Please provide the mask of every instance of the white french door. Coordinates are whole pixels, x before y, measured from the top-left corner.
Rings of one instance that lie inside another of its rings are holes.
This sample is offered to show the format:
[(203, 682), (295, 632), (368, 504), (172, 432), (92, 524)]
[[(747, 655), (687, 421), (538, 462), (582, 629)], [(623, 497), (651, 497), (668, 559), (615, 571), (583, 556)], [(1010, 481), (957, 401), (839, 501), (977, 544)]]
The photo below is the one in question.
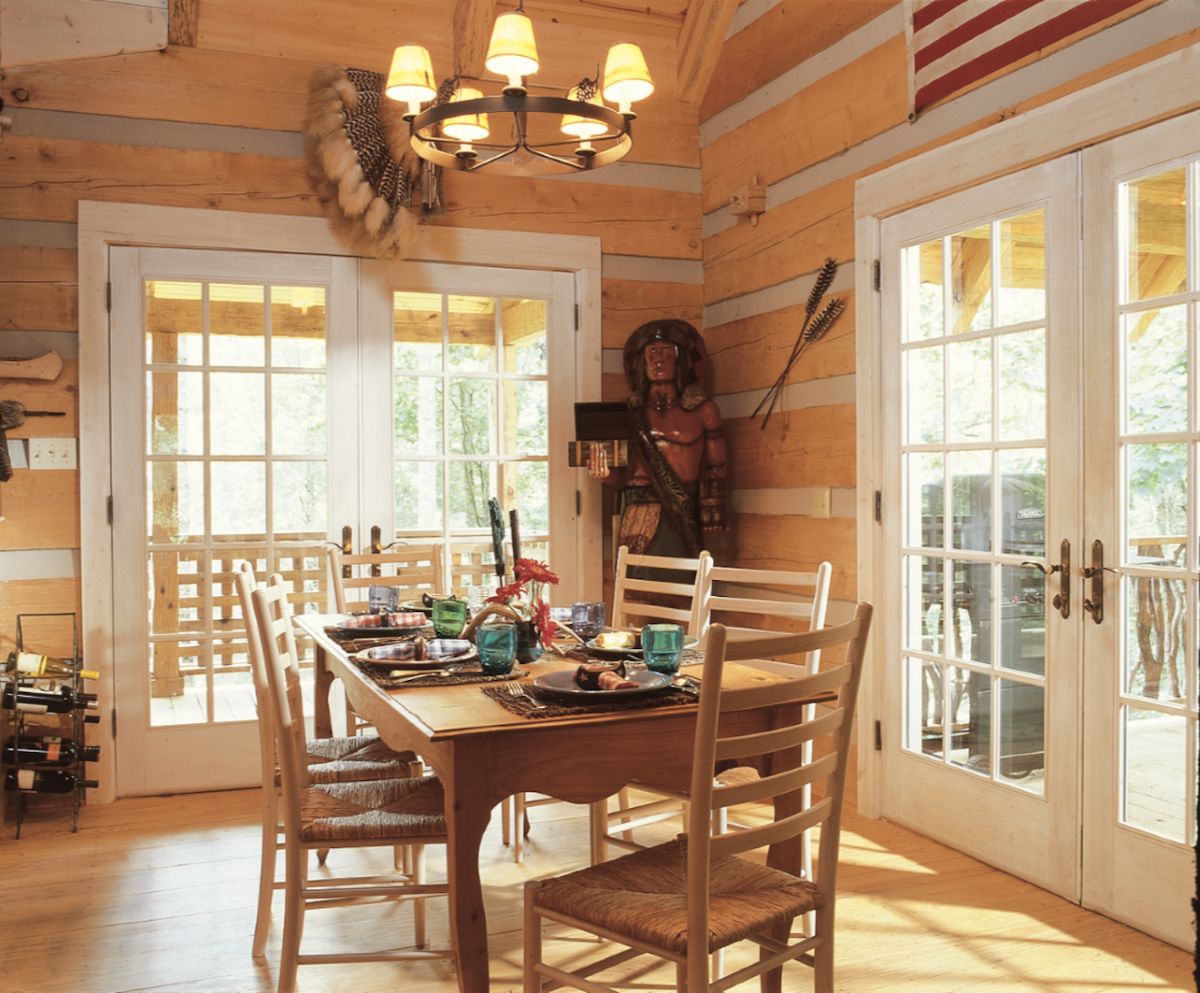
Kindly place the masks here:
[(110, 255), (114, 618), (117, 721), (117, 793), (122, 796), (254, 786), (260, 780), (254, 695), (232, 569), (247, 558), (260, 576), (283, 573), (297, 610), (323, 610), (328, 605), (324, 545), (350, 529), (355, 550), (366, 550), (373, 525), (389, 540), (443, 543), (452, 587), (459, 594), (491, 572), (487, 498), (521, 509), (526, 553), (548, 560), (563, 574), (568, 597), (579, 578), (575, 483), (563, 466), (575, 387), (574, 286), (569, 274), (466, 266), (366, 263), (342, 257), (113, 247)]
[(1200, 114), (1192, 114), (905, 212), (882, 222), (885, 505), (901, 509), (883, 520), (886, 677), (882, 809), (884, 815), (1061, 894), (1185, 948), (1194, 942), (1191, 909), (1196, 831), (1197, 653), (1200, 643), (1200, 261)]
[(1084, 272), (1087, 487), (1085, 501), (1086, 564), (1105, 567), (1082, 591), (1103, 609), (1083, 621), (1085, 661), (1084, 903), (1187, 949), (1195, 943), (1190, 899), (1194, 892), (1194, 846), (1196, 839), (1198, 597), (1200, 593), (1198, 546), (1200, 442), (1200, 113), (1192, 113), (1085, 151), (1085, 245), (1091, 259)]
[(1060, 590), (1061, 573), (1041, 574), (1060, 565), (1064, 541), (1079, 548), (1078, 329), (1074, 274), (1078, 268), (1078, 221), (1074, 161), (1061, 159), (885, 220), (880, 229), (885, 277), (883, 370), (888, 370), (885, 451), (888, 504), (902, 509), (885, 517), (888, 578), (883, 636), (888, 647), (887, 692), (891, 720), (886, 721), (883, 814), (1072, 899), (1078, 891), (1078, 603), (1060, 609), (1050, 601)]
[(118, 729), (116, 742), (118, 793), (125, 795), (249, 786), (259, 781), (254, 699), (242, 617), (233, 580), (234, 563), (247, 558), (261, 577), (277, 570), (289, 580), (300, 610), (324, 603), (324, 551), (332, 521), (355, 512), (358, 420), (355, 402), (357, 299), (353, 261), (326, 257), (128, 248), (113, 248), (112, 369), (114, 596)]

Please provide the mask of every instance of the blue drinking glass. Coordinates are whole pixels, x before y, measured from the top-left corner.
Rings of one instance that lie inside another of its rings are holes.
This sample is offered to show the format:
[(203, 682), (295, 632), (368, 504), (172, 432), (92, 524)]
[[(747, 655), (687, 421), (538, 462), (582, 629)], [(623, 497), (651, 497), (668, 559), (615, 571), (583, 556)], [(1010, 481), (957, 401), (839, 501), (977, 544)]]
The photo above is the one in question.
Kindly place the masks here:
[(516, 630), (513, 624), (483, 624), (475, 630), (476, 647), (479, 654), (481, 667), (487, 675), (503, 675), (512, 672), (516, 651)]
[(674, 675), (678, 670), (683, 649), (684, 631), (680, 624), (646, 624), (642, 629), (641, 635), (644, 659), (648, 669), (668, 675)]

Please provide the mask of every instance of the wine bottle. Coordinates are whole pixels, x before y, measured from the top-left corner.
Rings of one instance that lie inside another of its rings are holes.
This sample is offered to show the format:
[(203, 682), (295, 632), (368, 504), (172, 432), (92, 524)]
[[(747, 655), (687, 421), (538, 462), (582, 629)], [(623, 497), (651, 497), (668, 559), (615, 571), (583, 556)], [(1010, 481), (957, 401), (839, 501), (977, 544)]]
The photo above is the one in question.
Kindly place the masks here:
[(35, 714), (54, 713), (69, 713), (74, 710), (93, 710), (97, 708), (96, 695), (88, 693), (74, 693), (69, 687), (63, 687), (57, 692), (21, 686), (17, 687), (10, 683), (4, 686), (0, 704), (4, 708)]
[(66, 794), (71, 792), (78, 787), (97, 788), (99, 784), (93, 780), (80, 780), (71, 772), (58, 770), (8, 769), (5, 774), (5, 791)]
[(45, 676), (69, 678), (77, 672), (82, 679), (99, 680), (99, 672), (76, 667), (73, 661), (27, 652), (12, 652), (9, 656), (7, 669), (22, 676), (33, 677), (41, 677)]
[(10, 736), (0, 751), (0, 760), (8, 764), (38, 764), (59, 767), (70, 766), (80, 759), (87, 762), (99, 762), (100, 746), (77, 745), (73, 739), (57, 737)]

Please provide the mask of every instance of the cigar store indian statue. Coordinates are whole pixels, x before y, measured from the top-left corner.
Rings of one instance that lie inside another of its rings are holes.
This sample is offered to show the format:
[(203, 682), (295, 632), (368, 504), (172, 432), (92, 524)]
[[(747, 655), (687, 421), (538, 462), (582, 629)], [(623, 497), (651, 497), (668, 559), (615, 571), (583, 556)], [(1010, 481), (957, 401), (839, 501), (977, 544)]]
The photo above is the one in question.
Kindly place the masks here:
[(621, 488), (618, 542), (637, 554), (694, 557), (703, 549), (723, 552), (727, 537), (725, 498), (726, 446), (718, 406), (701, 392), (696, 368), (704, 356), (702, 339), (694, 327), (683, 320), (657, 320), (639, 327), (624, 344), (624, 370), (631, 392), (628, 402), (630, 422), (629, 466), (613, 470), (600, 446), (593, 447), (587, 464), (590, 476)]

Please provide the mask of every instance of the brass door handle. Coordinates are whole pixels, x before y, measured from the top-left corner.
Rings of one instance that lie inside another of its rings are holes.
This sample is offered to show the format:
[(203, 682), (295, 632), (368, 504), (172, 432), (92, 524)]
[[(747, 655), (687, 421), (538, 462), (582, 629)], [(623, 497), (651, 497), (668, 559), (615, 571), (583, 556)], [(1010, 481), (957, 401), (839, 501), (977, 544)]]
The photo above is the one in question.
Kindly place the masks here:
[[(353, 530), (351, 525), (345, 525), (342, 530), (342, 543), (341, 547), (343, 555), (349, 556), (353, 554)], [(343, 578), (347, 579), (351, 578), (352, 574), (351, 566), (344, 564), (342, 568)]]
[(1085, 598), (1082, 603), (1083, 608), (1089, 613), (1096, 624), (1102, 623), (1104, 616), (1104, 572), (1110, 572), (1116, 575), (1116, 570), (1104, 566), (1104, 548), (1101, 539), (1095, 539), (1092, 545), (1092, 565), (1081, 569), (1084, 578), (1090, 580), (1091, 586), (1090, 597)]
[(1061, 616), (1066, 620), (1070, 615), (1070, 541), (1064, 538), (1060, 544), (1060, 561), (1056, 564), (1047, 566), (1039, 562), (1029, 561), (1022, 562), (1021, 566), (1038, 568), (1047, 579), (1055, 573), (1059, 574), (1060, 585), (1059, 592), (1054, 595), (1051, 602), (1054, 608), (1058, 610)]
[[(378, 524), (371, 527), (371, 541), (370, 550), (372, 555), (378, 555), (382, 552), (381, 535), (381, 528)], [(370, 574), (373, 577), (378, 577), (382, 575), (380, 563), (376, 562), (371, 565)]]

